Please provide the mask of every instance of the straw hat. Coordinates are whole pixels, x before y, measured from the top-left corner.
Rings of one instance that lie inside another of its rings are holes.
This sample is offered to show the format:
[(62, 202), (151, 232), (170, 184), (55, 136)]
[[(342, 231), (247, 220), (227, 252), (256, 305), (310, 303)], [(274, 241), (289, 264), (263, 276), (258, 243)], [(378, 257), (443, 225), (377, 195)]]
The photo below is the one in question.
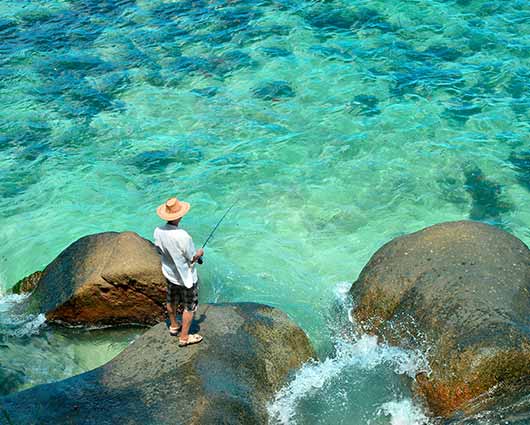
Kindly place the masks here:
[(164, 220), (168, 221), (172, 221), (180, 218), (184, 216), (188, 212), (190, 208), (190, 204), (186, 202), (180, 201), (175, 197), (169, 199), (163, 204), (157, 208), (157, 212), (158, 216)]

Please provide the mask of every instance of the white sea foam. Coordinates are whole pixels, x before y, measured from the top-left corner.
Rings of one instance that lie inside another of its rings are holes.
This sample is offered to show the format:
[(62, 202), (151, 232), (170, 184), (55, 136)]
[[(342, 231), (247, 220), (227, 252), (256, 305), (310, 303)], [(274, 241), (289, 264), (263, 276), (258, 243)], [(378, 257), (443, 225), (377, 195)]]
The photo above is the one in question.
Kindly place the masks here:
[[(292, 381), (277, 393), (273, 402), (269, 404), (268, 409), (272, 424), (292, 424), (296, 423), (295, 415), (297, 406), (300, 401), (316, 392), (332, 380), (348, 370), (355, 368), (360, 371), (370, 370), (384, 364), (391, 367), (396, 374), (403, 374), (413, 377), (420, 371), (429, 370), (426, 360), (420, 352), (408, 351), (395, 347), (378, 344), (377, 337), (364, 335), (356, 341), (339, 340), (336, 344), (336, 356), (328, 358), (320, 362), (311, 362), (304, 365), (297, 373)], [(385, 412), (395, 412), (397, 419), (398, 411), (394, 410), (381, 410)], [(385, 409), (391, 409), (394, 405), (387, 405)], [(410, 425), (415, 422), (402, 422)]]
[(428, 419), (423, 412), (420, 407), (416, 406), (410, 399), (403, 399), (403, 400), (387, 402), (382, 405), (378, 412), (379, 415), (387, 416), (390, 417), (390, 425), (426, 425), (430, 423)]
[(4, 313), (8, 312), (16, 305), (20, 303), (27, 298), (28, 294), (10, 294), (0, 293), (0, 313)]
[(15, 306), (19, 304), (27, 298), (28, 294), (17, 295), (19, 294), (0, 294), (0, 333), (6, 335), (19, 337), (23, 336), (32, 335), (38, 333), (39, 329), (45, 322), (45, 316), (42, 314), (37, 315), (17, 314), (12, 311)]
[(349, 296), (349, 292), (352, 285), (351, 282), (350, 282), (344, 281), (346, 282), (341, 282), (336, 285), (334, 289), (334, 293), (337, 299), (342, 302), (344, 303), (348, 303), (350, 301), (351, 297)]
[[(413, 379), (418, 372), (430, 372), (428, 362), (420, 350), (408, 350), (379, 343), (376, 337), (357, 333), (355, 326), (353, 332), (338, 332), (339, 337), (334, 342), (335, 354), (319, 362), (312, 361), (304, 365), (287, 385), (279, 391), (268, 407), (271, 424), (297, 424), (298, 407), (304, 400), (319, 399), (332, 387), (333, 397), (337, 398), (342, 390), (340, 380), (344, 378), (348, 380), (347, 386), (357, 384), (351, 381), (352, 377), (361, 375), (365, 372), (383, 366), (398, 375), (405, 375)], [(396, 394), (393, 401), (383, 403), (372, 418), (389, 417), (391, 425), (423, 425), (428, 423), (421, 409), (403, 394)], [(355, 324), (351, 315), (352, 299), (349, 295), (350, 282), (341, 282), (335, 286), (334, 292), (338, 308), (337, 315), (332, 321), (331, 326), (343, 329), (344, 323), (340, 323), (342, 314)], [(344, 404), (336, 404), (333, 408), (349, 408), (347, 400)], [(334, 418), (329, 418), (329, 423), (333, 423)], [(301, 411), (306, 410), (302, 406)]]

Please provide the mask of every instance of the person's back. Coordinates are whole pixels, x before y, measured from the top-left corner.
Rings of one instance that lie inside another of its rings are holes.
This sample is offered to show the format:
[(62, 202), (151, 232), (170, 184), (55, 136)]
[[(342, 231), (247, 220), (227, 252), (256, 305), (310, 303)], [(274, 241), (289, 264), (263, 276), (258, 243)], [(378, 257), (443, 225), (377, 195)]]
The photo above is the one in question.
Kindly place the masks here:
[[(191, 237), (185, 230), (178, 227), (181, 219), (190, 210), (190, 205), (185, 202), (179, 202), (177, 198), (172, 198), (157, 208), (157, 215), (168, 222), (164, 225), (157, 227), (154, 232), (154, 240), (161, 256), (162, 270), (167, 282), (167, 309), (170, 321), (170, 335), (177, 336), (180, 330), (179, 346), (185, 346), (202, 341), (202, 336), (195, 334), (189, 334), (189, 329), (198, 305), (198, 278), (195, 266), (198, 259), (205, 254), (202, 248), (196, 251)], [(182, 320), (182, 326), (180, 326), (176, 318), (176, 305), (183, 307)]]
[(191, 236), (183, 229), (171, 224), (167, 223), (156, 228), (154, 234), (155, 243), (161, 255), (162, 265), (162, 271), (165, 277), (174, 284), (184, 286), (190, 289), (197, 280), (197, 273), (195, 269), (195, 265), (192, 261), (196, 251)]

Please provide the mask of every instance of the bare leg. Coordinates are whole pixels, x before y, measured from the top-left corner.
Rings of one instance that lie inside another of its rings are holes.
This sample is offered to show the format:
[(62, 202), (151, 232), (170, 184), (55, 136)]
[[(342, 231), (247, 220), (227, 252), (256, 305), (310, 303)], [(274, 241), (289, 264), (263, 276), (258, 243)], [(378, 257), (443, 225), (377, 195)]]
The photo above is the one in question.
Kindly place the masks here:
[(195, 313), (190, 311), (184, 310), (183, 314), (182, 315), (182, 327), (180, 335), (180, 340), (183, 341), (187, 341), (188, 339), (189, 331), (193, 318), (194, 314)]
[(170, 323), (171, 328), (176, 329), (174, 330), (178, 329), (180, 325), (176, 319), (176, 308), (174, 302), (173, 304), (167, 303), (166, 306), (169, 317)]

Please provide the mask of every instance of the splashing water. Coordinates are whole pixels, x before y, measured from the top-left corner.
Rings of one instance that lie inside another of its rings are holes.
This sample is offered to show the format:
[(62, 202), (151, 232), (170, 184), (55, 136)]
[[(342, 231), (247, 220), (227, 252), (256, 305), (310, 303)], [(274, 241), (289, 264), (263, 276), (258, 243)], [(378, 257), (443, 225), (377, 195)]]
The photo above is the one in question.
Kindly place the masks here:
[(429, 424), (429, 420), (418, 406), (417, 406), (409, 399), (403, 399), (403, 400), (384, 403), (378, 413), (379, 415), (390, 416), (390, 425), (425, 425)]
[(34, 315), (15, 314), (10, 312), (13, 308), (27, 298), (27, 295), (8, 294), (10, 295), (0, 294), (0, 334), (18, 337), (29, 336), (37, 334), (39, 330), (46, 320), (44, 314)]
[[(427, 360), (420, 351), (406, 350), (378, 343), (377, 337), (364, 334), (347, 338), (342, 331), (334, 341), (334, 353), (321, 361), (313, 361), (304, 365), (287, 385), (279, 391), (268, 407), (271, 424), (349, 424), (378, 423), (386, 417), (390, 415), (392, 425), (422, 425), (425, 417), (420, 408), (404, 397), (410, 397), (407, 382), (414, 378), (418, 372), (430, 372)], [(334, 315), (332, 327), (343, 330), (346, 326), (341, 320), (351, 309), (351, 297), (347, 296), (348, 284), (340, 283), (335, 288), (337, 310)], [(367, 400), (387, 401), (381, 405), (374, 420), (370, 406), (366, 405)], [(384, 377), (387, 381), (383, 387), (377, 378), (374, 382), (374, 376)]]
[[(272, 424), (301, 424), (306, 423), (303, 418), (307, 413), (300, 410), (307, 400), (324, 399), (329, 400), (329, 409), (315, 413), (319, 424), (335, 424), (359, 414), (362, 410), (359, 405), (359, 394), (350, 399), (346, 398), (341, 405), (345, 408), (342, 412), (336, 410), (335, 399), (341, 391), (353, 386), (358, 386), (370, 391), (366, 384), (371, 371), (375, 369), (387, 375), (403, 375), (413, 378), (418, 372), (428, 370), (428, 366), (423, 356), (418, 352), (407, 351), (394, 347), (378, 344), (377, 337), (364, 335), (356, 341), (339, 340), (336, 344), (336, 356), (328, 358), (320, 362), (310, 362), (303, 366), (296, 374), (290, 383), (277, 393), (274, 400), (268, 408)], [(394, 405), (392, 400), (383, 406), (381, 411), (396, 417), (406, 411), (408, 404)], [(388, 398), (389, 394), (385, 391), (374, 390), (372, 395), (376, 396), (380, 399)], [(410, 413), (422, 411), (414, 405), (414, 409), (409, 409)], [(410, 425), (420, 423), (415, 421), (402, 423)], [(399, 392), (406, 392), (405, 388), (399, 388)], [(401, 411), (397, 411), (397, 406), (401, 406)], [(417, 417), (416, 413), (410, 417)]]

